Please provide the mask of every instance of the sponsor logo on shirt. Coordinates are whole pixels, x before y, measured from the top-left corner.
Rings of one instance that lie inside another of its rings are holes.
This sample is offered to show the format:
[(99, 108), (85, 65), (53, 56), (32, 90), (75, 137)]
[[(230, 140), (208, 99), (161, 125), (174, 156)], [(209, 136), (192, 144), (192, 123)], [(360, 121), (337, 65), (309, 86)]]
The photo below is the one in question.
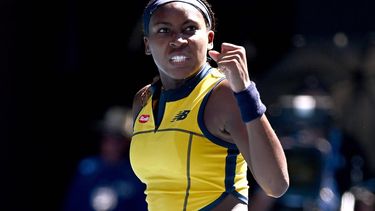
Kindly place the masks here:
[(145, 123), (149, 121), (150, 117), (150, 115), (146, 114), (144, 114), (140, 116), (138, 121), (141, 123)]

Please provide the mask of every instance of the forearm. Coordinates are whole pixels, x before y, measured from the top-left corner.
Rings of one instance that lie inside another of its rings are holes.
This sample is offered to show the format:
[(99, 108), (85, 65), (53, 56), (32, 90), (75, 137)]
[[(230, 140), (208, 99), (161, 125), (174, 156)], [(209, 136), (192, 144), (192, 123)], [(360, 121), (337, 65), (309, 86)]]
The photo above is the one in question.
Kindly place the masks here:
[(246, 124), (248, 134), (250, 162), (249, 167), (255, 179), (265, 192), (270, 196), (275, 197), (279, 197), (285, 193), (289, 185), (289, 178), (286, 158), (282, 147), (279, 140), (268, 121), (265, 115), (262, 115), (261, 117), (247, 123)]

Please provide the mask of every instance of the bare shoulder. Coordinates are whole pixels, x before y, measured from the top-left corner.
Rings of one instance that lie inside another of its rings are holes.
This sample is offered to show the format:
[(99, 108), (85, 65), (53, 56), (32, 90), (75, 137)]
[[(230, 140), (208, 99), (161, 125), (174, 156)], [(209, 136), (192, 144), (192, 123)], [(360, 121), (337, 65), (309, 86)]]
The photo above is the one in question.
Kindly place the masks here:
[(212, 92), (212, 93), (208, 99), (205, 110), (204, 118), (205, 124), (207, 128), (211, 133), (220, 138), (229, 142), (233, 143), (233, 138), (232, 133), (235, 132), (233, 129), (237, 127), (236, 131), (238, 130), (244, 127), (242, 123), (239, 110), (233, 93), (227, 80), (224, 80), (217, 85)]
[(133, 103), (132, 108), (133, 116), (137, 115), (141, 109), (145, 104), (146, 103), (148, 98), (151, 96), (151, 92), (150, 87), (151, 89), (151, 84), (148, 84), (137, 91), (133, 99)]
[(218, 109), (223, 109), (227, 111), (229, 111), (226, 109), (233, 109), (233, 107), (236, 107), (236, 104), (233, 92), (231, 89), (229, 84), (227, 80), (223, 80), (214, 88), (208, 102), (210, 104), (213, 106), (218, 107)]

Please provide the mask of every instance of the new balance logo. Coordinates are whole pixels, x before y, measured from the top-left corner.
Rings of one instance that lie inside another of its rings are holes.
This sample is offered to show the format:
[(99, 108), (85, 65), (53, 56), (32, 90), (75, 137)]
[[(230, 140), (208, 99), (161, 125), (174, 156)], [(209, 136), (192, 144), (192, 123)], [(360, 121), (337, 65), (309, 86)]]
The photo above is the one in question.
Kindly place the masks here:
[(180, 111), (171, 121), (172, 122), (179, 121), (185, 119), (190, 111), (191, 110), (182, 110), (184, 111)]

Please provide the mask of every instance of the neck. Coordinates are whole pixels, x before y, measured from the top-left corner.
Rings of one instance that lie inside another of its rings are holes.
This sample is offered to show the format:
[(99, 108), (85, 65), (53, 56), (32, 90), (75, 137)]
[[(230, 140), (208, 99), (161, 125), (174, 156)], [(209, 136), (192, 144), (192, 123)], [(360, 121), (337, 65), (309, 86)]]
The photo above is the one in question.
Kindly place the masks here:
[(196, 76), (203, 68), (204, 70), (205, 65), (202, 65), (198, 70), (191, 75), (183, 79), (171, 79), (170, 77), (166, 76), (160, 75), (160, 78), (162, 86), (162, 90), (170, 90), (177, 89), (181, 87)]

